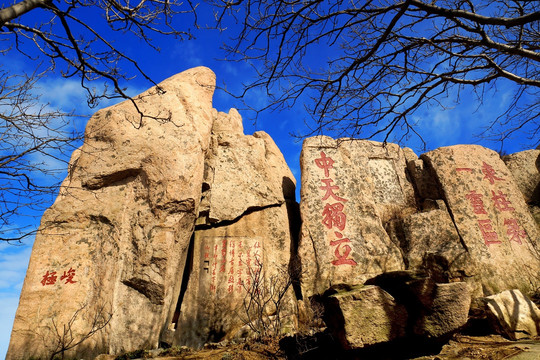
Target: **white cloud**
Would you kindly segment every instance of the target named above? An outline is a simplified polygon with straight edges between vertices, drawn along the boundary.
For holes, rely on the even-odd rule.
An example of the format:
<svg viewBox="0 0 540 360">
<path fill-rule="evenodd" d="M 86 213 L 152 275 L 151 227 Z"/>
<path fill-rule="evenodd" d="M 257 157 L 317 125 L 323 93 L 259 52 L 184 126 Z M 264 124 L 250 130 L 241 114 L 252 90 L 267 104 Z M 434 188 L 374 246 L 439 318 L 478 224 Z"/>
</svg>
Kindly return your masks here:
<svg viewBox="0 0 540 360">
<path fill-rule="evenodd" d="M 29 241 L 23 246 L 15 246 L 4 243 L 0 243 L 0 305 L 0 320 L 0 358 L 5 358 L 8 346 L 15 313 L 17 308 L 22 285 L 28 265 L 29 260 L 32 247 L 31 241 Z"/>
<path fill-rule="evenodd" d="M 0 293 L 0 302 L 3 306 L 0 306 L 0 319 L 2 319 L 0 327 L 0 358 L 5 358 L 7 351 L 14 319 L 16 310 L 18 305 L 19 297 L 18 295 L 7 295 Z"/>
</svg>

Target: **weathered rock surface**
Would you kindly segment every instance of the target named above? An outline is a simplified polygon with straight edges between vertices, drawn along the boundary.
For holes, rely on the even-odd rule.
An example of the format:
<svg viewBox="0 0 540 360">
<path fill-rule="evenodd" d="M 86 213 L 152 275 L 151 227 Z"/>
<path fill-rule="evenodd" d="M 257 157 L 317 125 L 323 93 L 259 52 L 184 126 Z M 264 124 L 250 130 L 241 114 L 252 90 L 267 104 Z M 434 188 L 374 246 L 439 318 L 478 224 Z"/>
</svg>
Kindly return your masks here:
<svg viewBox="0 0 540 360">
<path fill-rule="evenodd" d="M 528 209 L 526 204 L 509 171 L 496 152 L 479 146 L 469 145 L 459 145 L 437 149 L 420 156 L 434 172 L 463 245 L 474 262 L 476 272 L 470 280 L 477 284 L 476 295 L 490 295 L 506 289 L 518 288 L 527 293 L 534 290 L 531 286 L 537 282 L 540 266 L 540 242 L 539 231 Z"/>
<path fill-rule="evenodd" d="M 470 286 L 464 282 L 438 283 L 431 277 L 422 272 L 409 270 L 385 273 L 369 280 L 366 284 L 379 286 L 391 295 L 398 304 L 404 305 L 408 313 L 407 336 L 428 340 L 448 336 L 466 324 L 471 303 L 471 295 Z"/>
<path fill-rule="evenodd" d="M 469 310 L 471 302 L 471 294 L 468 286 L 465 282 L 439 283 L 423 282 L 421 286 L 415 286 L 414 291 L 421 306 L 414 323 L 414 333 L 429 338 L 438 338 L 455 332 L 467 323 Z"/>
<path fill-rule="evenodd" d="M 265 132 L 257 132 L 252 136 L 246 136 L 239 132 L 222 132 L 226 127 L 214 126 L 211 148 L 207 157 L 207 169 L 205 177 L 206 190 L 203 200 L 206 207 L 202 209 L 194 239 L 193 265 L 173 336 L 172 344 L 200 347 L 205 343 L 247 336 L 240 328 L 250 322 L 257 329 L 257 321 L 271 321 L 268 316 L 274 316 L 279 311 L 283 327 L 292 314 L 293 296 L 289 273 L 289 264 L 297 233 L 289 228 L 290 216 L 298 210 L 294 205 L 295 180 L 278 148 Z M 254 301 L 258 298 L 271 296 L 266 291 L 272 287 L 285 293 L 278 309 L 271 307 L 258 309 Z M 239 122 L 242 118 L 233 113 Z M 248 303 L 252 309 L 245 310 Z"/>
<path fill-rule="evenodd" d="M 503 335 L 512 340 L 517 340 L 527 338 L 533 338 L 540 335 L 540 311 L 534 303 L 517 289 L 507 290 L 495 295 L 489 296 L 483 299 L 486 302 L 487 312 L 489 316 Z"/>
<path fill-rule="evenodd" d="M 134 99 L 146 117 L 141 118 L 129 101 L 99 111 L 88 121 L 84 145 L 72 155 L 68 175 L 54 204 L 44 215 L 36 238 L 13 329 L 7 359 L 47 356 L 54 350 L 57 335 L 54 325 L 61 329 L 72 320 L 70 330 L 78 340 L 91 331 L 91 320 L 108 321 L 104 329 L 91 337 L 76 350 L 77 356 L 128 351 L 140 348 L 157 346 L 160 330 L 169 314 L 171 301 L 177 299 L 180 288 L 177 275 L 182 273 L 189 243 L 201 196 L 201 186 L 204 170 L 204 154 L 208 147 L 213 120 L 212 103 L 215 75 L 208 68 L 195 68 L 172 77 L 159 84 L 166 93 L 159 95 L 154 87 Z"/>
<path fill-rule="evenodd" d="M 510 171 L 512 176 L 514 179 L 516 184 L 523 195 L 527 203 L 533 203 L 540 206 L 540 173 L 536 166 L 536 161 L 540 156 L 540 150 L 527 150 L 502 157 L 504 162 Z"/>
<path fill-rule="evenodd" d="M 302 182 L 301 206 L 302 226 L 299 254 L 302 267 L 302 289 L 304 298 L 322 292 L 332 285 L 342 283 L 353 284 L 361 284 L 366 280 L 384 272 L 405 268 L 398 244 L 393 243 L 384 228 L 384 224 L 410 210 L 414 205 L 414 191 L 405 174 L 406 163 L 403 151 L 397 145 L 346 139 L 334 140 L 324 135 L 304 140 L 301 158 Z"/>
<path fill-rule="evenodd" d="M 403 229 L 405 241 L 403 248 L 408 267 L 412 269 L 422 269 L 427 271 L 434 280 L 441 282 L 455 281 L 473 275 L 476 271 L 474 263 L 466 249 L 462 246 L 455 226 L 447 210 L 443 208 L 420 213 L 411 214 L 403 219 Z"/>
<path fill-rule="evenodd" d="M 370 285 L 366 286 L 357 286 L 350 289 L 339 291 L 325 299 L 324 305 L 325 311 L 325 320 L 331 332 L 344 349 L 355 349 L 367 346 L 390 341 L 404 336 L 407 323 L 407 312 L 404 306 L 396 303 L 392 296 L 377 286 Z"/>
</svg>

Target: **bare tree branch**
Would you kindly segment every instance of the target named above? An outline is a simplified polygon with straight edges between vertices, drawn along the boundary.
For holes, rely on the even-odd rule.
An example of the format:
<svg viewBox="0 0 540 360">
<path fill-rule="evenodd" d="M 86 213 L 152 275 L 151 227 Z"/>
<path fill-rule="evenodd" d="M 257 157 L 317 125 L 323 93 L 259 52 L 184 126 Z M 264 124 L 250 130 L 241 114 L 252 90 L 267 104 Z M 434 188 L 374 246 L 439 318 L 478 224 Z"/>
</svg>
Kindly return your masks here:
<svg viewBox="0 0 540 360">
<path fill-rule="evenodd" d="M 457 93 L 456 103 L 464 90 L 478 93 L 478 104 L 504 81 L 511 85 L 516 94 L 504 114 L 494 116 L 489 129 L 500 133 L 488 135 L 492 139 L 507 139 L 507 135 L 526 130 L 534 145 L 539 144 L 538 104 L 540 81 L 540 12 L 536 1 L 499 0 L 494 1 L 450 0 L 425 1 L 419 0 L 324 1 L 308 0 L 267 1 L 263 0 L 213 0 L 215 5 L 221 7 L 215 18 L 224 22 L 230 14 L 244 25 L 230 46 L 224 48 L 239 61 L 249 61 L 257 72 L 257 77 L 237 96 L 241 98 L 254 89 L 264 90 L 270 99 L 269 105 L 254 110 L 259 113 L 268 109 L 277 110 L 304 102 L 309 115 L 311 128 L 303 137 L 330 131 L 331 135 L 369 138 L 383 134 L 385 140 L 401 141 L 413 135 L 421 136 L 422 130 L 417 128 L 417 111 L 433 105 L 445 108 L 441 100 Z"/>
</svg>

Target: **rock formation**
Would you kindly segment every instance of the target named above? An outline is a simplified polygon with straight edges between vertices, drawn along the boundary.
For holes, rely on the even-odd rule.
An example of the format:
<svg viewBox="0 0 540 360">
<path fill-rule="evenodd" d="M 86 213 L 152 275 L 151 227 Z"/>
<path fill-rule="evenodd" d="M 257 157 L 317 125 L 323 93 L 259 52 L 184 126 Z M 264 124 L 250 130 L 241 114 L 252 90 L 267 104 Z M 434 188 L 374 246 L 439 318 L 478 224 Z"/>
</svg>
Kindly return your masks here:
<svg viewBox="0 0 540 360">
<path fill-rule="evenodd" d="M 400 147 L 394 144 L 387 146 L 374 142 L 343 139 L 336 140 L 323 136 L 305 139 L 301 156 L 302 183 L 301 190 L 301 207 L 302 225 L 299 255 L 302 266 L 302 286 L 303 296 L 308 297 L 318 293 L 322 293 L 332 285 L 338 283 L 361 284 L 368 279 L 385 272 L 403 269 L 404 264 L 399 245 L 392 241 L 383 226 L 393 218 L 402 216 L 414 207 L 414 190 L 405 173 L 405 156 Z"/>
<path fill-rule="evenodd" d="M 268 134 L 260 132 L 244 136 L 241 115 L 232 108 L 228 114 L 211 108 L 216 76 L 208 69 L 200 67 L 178 74 L 134 98 L 137 108 L 129 101 L 98 111 L 88 122 L 83 146 L 72 154 L 68 174 L 53 205 L 45 212 L 36 239 L 15 320 L 7 359 L 47 358 L 56 353 L 77 358 L 155 348 L 162 345 L 201 347 L 207 342 L 298 333 L 330 334 L 342 351 L 369 351 L 382 343 L 406 343 L 410 340 L 441 341 L 468 324 L 470 310 L 483 304 L 506 337 L 537 336 L 540 328 L 539 311 L 522 294 L 532 294 L 540 285 L 540 246 L 539 209 L 540 150 L 511 154 L 502 161 L 497 153 L 479 146 L 459 145 L 437 149 L 418 157 L 411 149 L 370 141 L 317 136 L 305 140 L 301 156 L 302 183 L 300 208 L 295 200 L 295 180 L 279 150 Z"/>
<path fill-rule="evenodd" d="M 511 172 L 496 152 L 475 145 L 460 145 L 442 148 L 423 154 L 419 159 L 409 148 L 401 149 L 398 145 L 348 139 L 332 139 L 320 135 L 305 140 L 301 156 L 302 186 L 301 210 L 302 226 L 299 248 L 303 304 L 324 303 L 326 324 L 344 348 L 357 348 L 407 336 L 435 339 L 447 336 L 465 325 L 472 300 L 510 289 L 518 289 L 531 295 L 540 283 L 540 232 L 524 200 L 534 198 L 539 176 L 529 169 L 534 166 L 535 155 L 509 157 L 515 164 Z M 386 329 L 406 329 L 401 333 L 394 331 L 364 342 L 362 331 L 351 324 L 366 322 L 361 316 L 368 316 L 372 325 L 380 323 L 371 333 Z M 377 294 L 388 293 L 385 302 L 376 303 L 362 295 L 376 291 L 361 286 L 376 285 Z M 394 315 L 394 308 L 404 306 L 408 323 L 403 326 L 403 316 Z M 313 311 L 305 310 L 307 317 L 317 317 L 317 304 Z M 331 295 L 334 289 L 353 289 Z M 375 319 L 379 307 L 387 311 Z M 370 309 L 365 313 L 358 315 L 359 309 Z M 393 325 L 384 326 L 389 320 Z"/>
<path fill-rule="evenodd" d="M 283 268 L 287 271 L 291 242 L 289 214 L 294 213 L 294 195 L 295 181 L 278 149 L 268 135 L 262 132 L 249 136 L 243 136 L 240 115 L 233 109 L 229 114 L 219 113 L 211 107 L 216 77 L 210 69 L 199 67 L 176 75 L 134 98 L 139 110 L 129 101 L 99 111 L 88 121 L 84 145 L 72 155 L 68 175 L 53 206 L 44 214 L 34 246 L 15 320 L 7 359 L 18 359 L 44 357 L 73 346 L 66 356 L 88 357 L 102 353 L 118 354 L 143 348 L 156 348 L 161 341 L 185 342 L 174 334 L 179 323 L 184 334 L 200 324 L 185 324 L 208 304 L 217 305 L 225 300 L 231 307 L 242 301 L 246 292 L 242 288 L 254 271 L 261 271 L 262 281 L 267 281 Z M 192 343 L 229 336 L 239 327 L 238 321 L 228 327 L 207 325 Z M 230 321 L 232 313 L 215 320 L 213 324 Z M 204 303 L 194 303 L 201 295 Z M 71 338 L 62 337 L 66 329 Z"/>
<path fill-rule="evenodd" d="M 233 109 L 230 115 L 219 114 L 213 128 L 210 150 L 207 154 L 203 197 L 195 232 L 193 264 L 175 331 L 171 344 L 201 347 L 205 343 L 247 335 L 241 328 L 245 325 L 255 331 L 264 331 L 259 321 L 265 321 L 266 313 L 283 316 L 287 313 L 291 315 L 293 307 L 293 296 L 288 267 L 296 234 L 291 233 L 289 216 L 295 212 L 295 180 L 278 148 L 265 132 L 257 132 L 250 136 L 243 135 L 240 115 Z M 280 308 L 261 309 L 255 301 L 260 297 L 265 301 L 278 300 Z M 283 299 L 278 299 L 278 295 L 265 292 L 271 287 L 282 293 Z M 291 319 L 276 319 L 271 325 L 284 324 Z"/>
</svg>

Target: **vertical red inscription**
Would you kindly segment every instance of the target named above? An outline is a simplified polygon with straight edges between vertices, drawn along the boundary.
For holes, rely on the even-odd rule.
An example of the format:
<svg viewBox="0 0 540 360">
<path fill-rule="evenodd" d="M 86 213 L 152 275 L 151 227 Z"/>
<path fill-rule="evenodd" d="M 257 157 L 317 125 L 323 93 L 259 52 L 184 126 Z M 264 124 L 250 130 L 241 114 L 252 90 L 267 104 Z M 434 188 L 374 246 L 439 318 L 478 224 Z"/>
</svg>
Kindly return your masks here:
<svg viewBox="0 0 540 360">
<path fill-rule="evenodd" d="M 517 243 L 521 245 L 524 239 L 527 239 L 527 234 L 519 225 L 516 219 L 512 218 L 508 218 L 503 221 L 506 228 L 506 234 L 509 241 Z M 485 243 L 488 246 L 501 243 L 498 233 L 494 229 L 490 219 L 477 219 L 479 228 Z M 512 212 L 516 210 L 508 199 L 508 195 L 499 190 L 491 190 L 491 201 L 494 207 L 497 212 Z M 475 190 L 471 190 L 466 196 L 476 215 L 488 215 L 482 198 L 482 194 L 478 194 Z M 492 185 L 497 181 L 506 181 L 502 178 L 498 177 L 493 167 L 484 161 L 481 170 L 484 176 Z M 456 171 L 469 171 L 469 168 L 456 168 Z"/>
<path fill-rule="evenodd" d="M 219 288 L 228 295 L 243 292 L 251 283 L 251 278 L 256 268 L 262 267 L 262 262 L 261 245 L 259 241 L 254 242 L 252 246 L 243 243 L 247 238 L 223 237 L 213 247 L 205 246 L 204 249 L 213 249 L 213 254 L 208 254 L 204 253 L 204 259 L 211 258 L 212 265 L 201 265 L 211 267 L 211 274 L 210 291 L 217 294 Z M 200 270 L 204 273 L 205 267 Z"/>
<path fill-rule="evenodd" d="M 325 176 L 325 177 L 329 177 L 329 169 L 333 169 L 334 160 L 326 156 L 326 155 L 322 150 L 320 154 L 321 158 L 315 160 L 316 165 L 320 168 L 324 170 Z"/>
<path fill-rule="evenodd" d="M 340 203 L 331 204 L 327 203 L 323 211 L 322 216 L 323 214 L 323 219 L 322 223 L 329 229 L 335 226 L 340 230 L 343 231 L 345 227 L 346 223 L 346 215 L 343 213 L 344 205 Z"/>
<path fill-rule="evenodd" d="M 343 238 L 342 234 L 336 231 L 335 234 L 338 239 L 330 242 L 330 246 L 336 246 L 334 253 L 336 257 L 336 259 L 332 261 L 332 265 L 358 265 L 353 259 L 349 259 L 348 257 L 351 251 L 351 247 L 343 243 L 348 243 L 351 241 L 347 238 Z M 340 251 L 341 246 L 343 248 L 343 252 Z"/>
<path fill-rule="evenodd" d="M 475 214 L 487 214 L 486 209 L 485 211 L 484 205 L 482 200 L 482 196 L 481 194 L 477 194 L 476 191 L 472 190 L 465 197 L 469 200 Z"/>
<path fill-rule="evenodd" d="M 60 278 L 60 280 L 66 280 L 65 284 L 72 283 L 76 283 L 76 281 L 73 281 L 73 277 L 75 276 L 75 270 L 70 267 L 70 268 L 66 274 L 66 270 Z"/>
<path fill-rule="evenodd" d="M 336 203 L 326 203 L 322 213 L 322 224 L 329 229 L 336 228 L 341 231 L 344 231 L 346 226 L 346 215 L 344 211 L 344 203 L 349 200 L 336 195 L 335 191 L 339 190 L 339 186 L 332 185 L 333 179 L 330 178 L 330 171 L 335 163 L 333 159 L 327 156 L 324 151 L 320 152 L 321 157 L 315 160 L 315 164 L 321 169 L 323 169 L 326 179 L 321 179 L 321 182 L 325 185 L 318 187 L 325 192 L 322 198 L 322 202 L 331 198 Z M 356 261 L 348 257 L 353 249 L 346 243 L 352 242 L 347 238 L 343 237 L 342 233 L 336 231 L 334 234 L 337 239 L 330 241 L 330 246 L 335 247 L 334 252 L 335 259 L 330 262 L 335 266 L 342 265 L 357 265 Z"/>
</svg>

